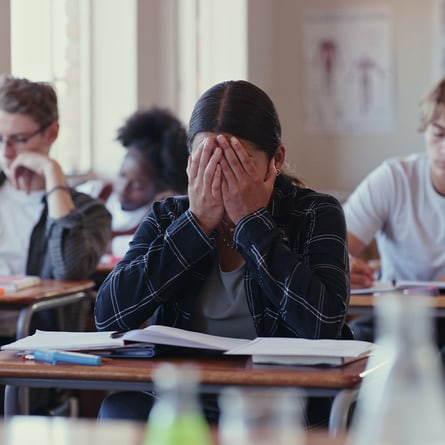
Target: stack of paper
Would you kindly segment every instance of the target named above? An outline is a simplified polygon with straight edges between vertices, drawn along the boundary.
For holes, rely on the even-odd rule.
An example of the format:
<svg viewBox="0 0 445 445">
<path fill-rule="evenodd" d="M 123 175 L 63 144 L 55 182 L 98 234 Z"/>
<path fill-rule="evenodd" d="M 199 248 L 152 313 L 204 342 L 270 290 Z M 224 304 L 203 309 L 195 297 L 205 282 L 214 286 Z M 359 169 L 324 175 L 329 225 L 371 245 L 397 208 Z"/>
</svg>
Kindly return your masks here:
<svg viewBox="0 0 445 445">
<path fill-rule="evenodd" d="M 370 355 L 376 345 L 372 343 L 354 340 L 340 340 L 318 339 L 318 340 L 298 338 L 264 337 L 260 337 L 244 345 L 237 347 L 225 353 L 229 355 L 250 355 L 254 363 L 294 365 L 327 365 L 340 366 Z"/>
<path fill-rule="evenodd" d="M 274 337 L 270 338 L 260 337 L 253 340 L 216 336 L 159 325 L 153 325 L 146 328 L 128 331 L 117 337 L 111 332 L 72 332 L 38 331 L 33 335 L 0 347 L 5 350 L 25 351 L 39 349 L 82 350 L 101 350 L 126 347 L 134 347 L 138 343 L 145 346 L 149 344 L 163 345 L 219 351 L 228 355 L 243 355 L 252 356 L 253 363 L 268 363 L 298 365 L 342 365 L 366 356 L 371 353 L 375 345 L 367 342 L 351 340 L 315 340 L 307 339 Z"/>
<path fill-rule="evenodd" d="M 437 290 L 445 290 L 445 281 L 425 281 L 403 280 L 396 281 L 375 281 L 371 287 L 365 288 L 351 289 L 351 295 L 371 294 L 385 292 L 389 292 L 405 290 L 418 288 L 420 293 L 420 289 L 431 288 L 437 288 Z"/>
<path fill-rule="evenodd" d="M 3 289 L 4 292 L 12 292 L 29 287 L 37 285 L 41 282 L 41 278 L 37 276 L 27 275 L 15 275 L 11 276 L 0 276 L 0 289 Z"/>
</svg>

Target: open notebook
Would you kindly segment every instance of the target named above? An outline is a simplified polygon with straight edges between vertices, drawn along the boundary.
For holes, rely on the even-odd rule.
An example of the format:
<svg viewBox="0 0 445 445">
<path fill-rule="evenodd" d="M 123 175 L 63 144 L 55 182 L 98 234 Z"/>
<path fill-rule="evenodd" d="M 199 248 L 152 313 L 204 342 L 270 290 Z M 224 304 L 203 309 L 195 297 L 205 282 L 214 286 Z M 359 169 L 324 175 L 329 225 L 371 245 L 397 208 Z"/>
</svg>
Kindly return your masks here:
<svg viewBox="0 0 445 445">
<path fill-rule="evenodd" d="M 197 350 L 208 350 L 217 351 L 229 355 L 251 355 L 254 363 L 268 363 L 302 365 L 342 365 L 366 356 L 371 353 L 375 345 L 367 342 L 351 340 L 315 340 L 296 338 L 270 338 L 260 337 L 253 340 L 216 336 L 159 325 L 152 325 L 146 328 L 128 331 L 117 337 L 113 336 L 113 332 L 76 332 L 38 331 L 34 334 L 1 347 L 3 350 L 26 351 L 37 349 L 50 349 L 92 351 L 120 348 L 134 348 L 138 345 L 145 349 L 149 345 L 165 345 L 182 348 L 193 348 Z"/>
</svg>

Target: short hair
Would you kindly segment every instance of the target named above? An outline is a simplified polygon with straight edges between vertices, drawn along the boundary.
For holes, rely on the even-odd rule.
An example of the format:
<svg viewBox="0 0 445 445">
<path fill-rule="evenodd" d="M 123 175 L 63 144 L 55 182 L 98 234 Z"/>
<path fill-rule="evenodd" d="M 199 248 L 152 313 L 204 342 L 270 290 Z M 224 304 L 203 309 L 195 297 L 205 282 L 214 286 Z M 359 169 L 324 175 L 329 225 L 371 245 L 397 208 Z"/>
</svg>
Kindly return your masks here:
<svg viewBox="0 0 445 445">
<path fill-rule="evenodd" d="M 8 113 L 26 114 L 33 118 L 41 126 L 48 125 L 59 119 L 57 95 L 53 86 L 47 82 L 35 82 L 24 78 L 20 78 L 9 75 L 2 75 L 0 78 L 0 109 Z"/>
<path fill-rule="evenodd" d="M 421 132 L 425 131 L 428 125 L 445 113 L 445 78 L 444 78 L 436 84 L 420 101 L 420 111 L 421 115 L 420 117 L 421 123 L 419 127 L 419 131 Z"/>
<path fill-rule="evenodd" d="M 186 170 L 188 158 L 187 135 L 185 127 L 169 110 L 156 107 L 145 110 L 139 110 L 128 117 L 123 126 L 118 129 L 116 139 L 126 148 L 134 148 L 140 151 L 151 164 L 158 175 L 158 179 L 167 189 L 171 189 L 181 193 L 186 193 L 188 182 Z"/>
</svg>

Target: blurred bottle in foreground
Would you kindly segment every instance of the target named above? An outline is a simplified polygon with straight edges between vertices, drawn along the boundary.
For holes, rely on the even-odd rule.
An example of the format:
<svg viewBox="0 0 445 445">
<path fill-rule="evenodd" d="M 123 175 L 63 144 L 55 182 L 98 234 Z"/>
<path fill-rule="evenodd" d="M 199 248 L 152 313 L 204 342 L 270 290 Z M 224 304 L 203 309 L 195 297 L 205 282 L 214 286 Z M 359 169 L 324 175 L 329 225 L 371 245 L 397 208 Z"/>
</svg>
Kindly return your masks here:
<svg viewBox="0 0 445 445">
<path fill-rule="evenodd" d="M 149 416 L 148 420 L 144 445 L 211 445 L 211 439 L 210 430 L 199 403 L 197 392 L 199 380 L 199 371 L 190 365 L 186 365 L 177 367 L 171 364 L 162 364 L 155 371 L 154 379 L 156 392 L 159 394 L 159 398 L 155 403 Z"/>
<path fill-rule="evenodd" d="M 349 436 L 348 445 L 434 445 L 443 444 L 445 440 L 445 392 L 441 364 L 438 351 L 433 341 L 433 325 L 432 310 L 425 296 L 417 295 L 406 295 L 394 293 L 376 297 L 377 330 L 376 351 L 369 359 L 368 369 L 377 368 L 377 371 L 364 378 L 353 418 Z"/>
<path fill-rule="evenodd" d="M 299 391 L 294 388 L 269 388 L 265 389 L 228 387 L 222 391 L 219 400 L 220 409 L 219 428 L 219 445 L 300 445 L 304 444 L 303 425 L 304 401 Z"/>
</svg>

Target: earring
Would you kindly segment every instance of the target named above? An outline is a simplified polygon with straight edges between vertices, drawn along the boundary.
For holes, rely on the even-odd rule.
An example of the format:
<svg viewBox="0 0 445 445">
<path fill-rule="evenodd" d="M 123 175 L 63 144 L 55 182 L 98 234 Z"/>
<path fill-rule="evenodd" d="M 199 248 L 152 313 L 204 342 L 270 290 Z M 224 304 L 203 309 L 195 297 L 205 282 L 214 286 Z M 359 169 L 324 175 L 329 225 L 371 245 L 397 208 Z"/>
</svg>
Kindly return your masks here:
<svg viewBox="0 0 445 445">
<path fill-rule="evenodd" d="M 276 169 L 276 174 L 278 177 L 281 173 L 281 170 L 277 168 Z"/>
</svg>

